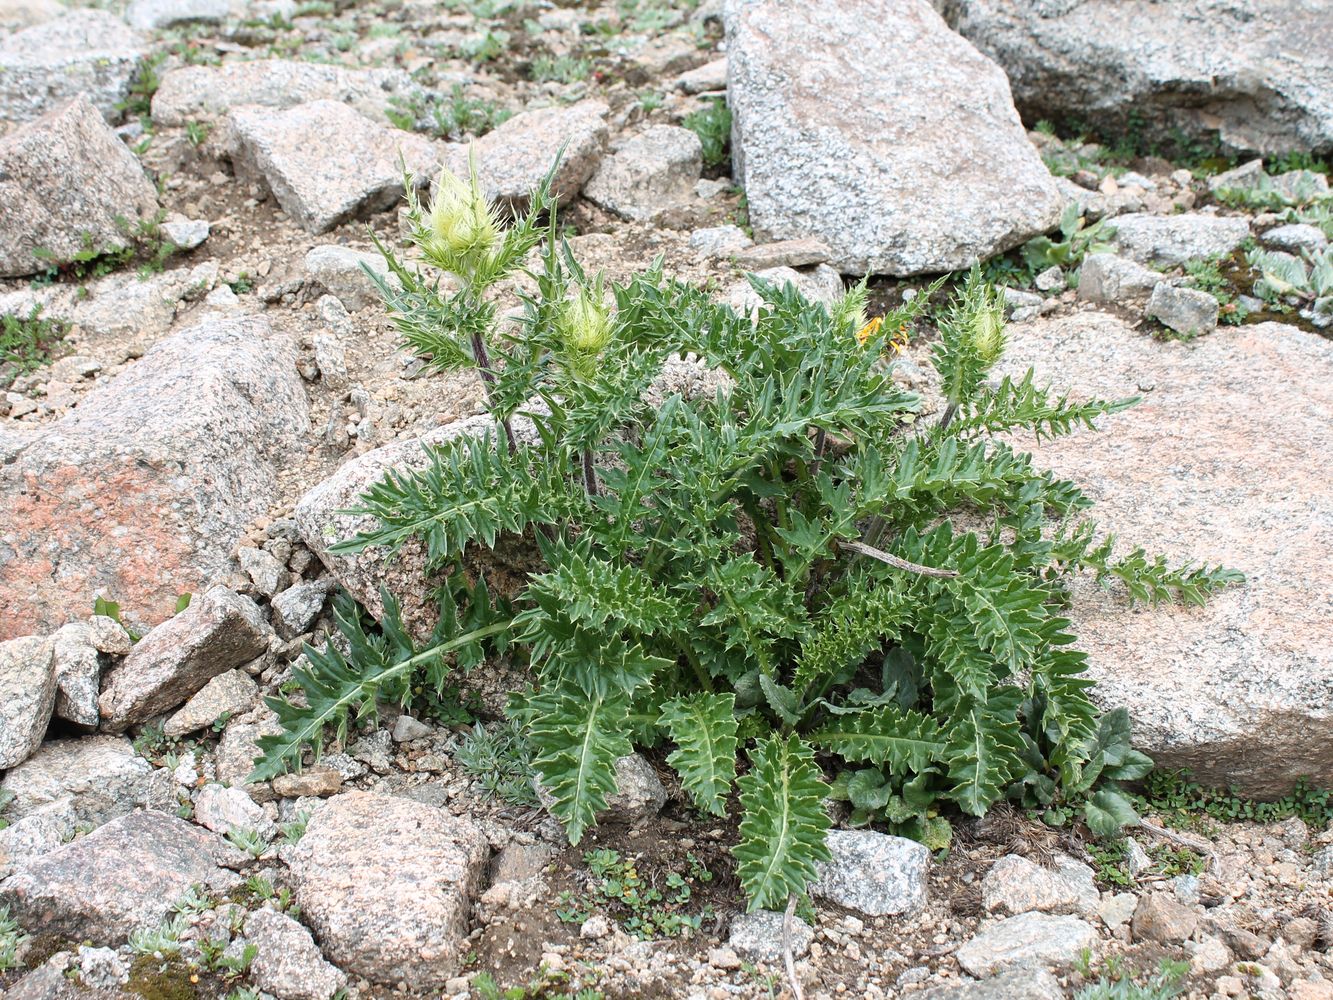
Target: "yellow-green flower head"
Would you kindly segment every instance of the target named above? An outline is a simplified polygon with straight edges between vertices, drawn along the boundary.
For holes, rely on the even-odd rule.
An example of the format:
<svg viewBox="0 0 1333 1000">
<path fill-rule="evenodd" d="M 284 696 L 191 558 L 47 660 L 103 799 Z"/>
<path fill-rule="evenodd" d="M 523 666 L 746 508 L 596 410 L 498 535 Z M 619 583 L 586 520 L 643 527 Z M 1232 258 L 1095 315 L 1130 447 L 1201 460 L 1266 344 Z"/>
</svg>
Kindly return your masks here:
<svg viewBox="0 0 1333 1000">
<path fill-rule="evenodd" d="M 453 266 L 476 261 L 492 253 L 498 245 L 501 237 L 499 224 L 481 188 L 474 165 L 466 182 L 445 166 L 437 179 L 427 227 L 429 234 L 424 249 L 439 260 Z"/>
<path fill-rule="evenodd" d="M 602 301 L 600 277 L 592 288 L 580 288 L 575 296 L 562 304 L 557 321 L 557 329 L 564 345 L 580 371 L 589 371 L 592 363 L 611 341 L 614 323 L 610 310 Z"/>
<path fill-rule="evenodd" d="M 978 304 L 971 318 L 973 345 L 977 355 L 988 368 L 999 360 L 1005 349 L 1003 302 L 998 294 L 986 294 Z"/>
</svg>

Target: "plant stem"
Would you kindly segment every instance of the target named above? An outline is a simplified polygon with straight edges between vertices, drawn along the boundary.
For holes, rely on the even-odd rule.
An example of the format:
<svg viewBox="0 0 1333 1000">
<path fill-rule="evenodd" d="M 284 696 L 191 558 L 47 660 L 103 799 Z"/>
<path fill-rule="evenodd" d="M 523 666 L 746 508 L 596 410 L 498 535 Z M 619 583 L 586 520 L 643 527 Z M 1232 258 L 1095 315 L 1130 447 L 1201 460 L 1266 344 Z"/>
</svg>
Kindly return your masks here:
<svg viewBox="0 0 1333 1000">
<path fill-rule="evenodd" d="M 474 358 L 486 392 L 488 409 L 495 415 L 494 387 L 496 379 L 482 331 L 474 330 L 471 335 L 471 341 Z M 504 416 L 500 421 L 504 429 L 509 450 L 511 454 L 517 451 L 517 442 L 509 418 Z"/>
<path fill-rule="evenodd" d="M 588 495 L 592 497 L 597 496 L 599 491 L 593 461 L 592 448 L 584 448 L 582 455 L 582 468 L 585 485 Z"/>
<path fill-rule="evenodd" d="M 957 404 L 950 402 L 944 411 L 938 424 L 938 428 L 941 432 L 947 429 L 956 414 L 958 408 Z"/>
<path fill-rule="evenodd" d="M 959 574 L 954 570 L 937 568 L 911 562 L 861 542 L 851 541 L 838 541 L 838 546 L 844 550 L 873 558 L 892 567 L 924 576 L 938 578 L 956 578 Z"/>
</svg>

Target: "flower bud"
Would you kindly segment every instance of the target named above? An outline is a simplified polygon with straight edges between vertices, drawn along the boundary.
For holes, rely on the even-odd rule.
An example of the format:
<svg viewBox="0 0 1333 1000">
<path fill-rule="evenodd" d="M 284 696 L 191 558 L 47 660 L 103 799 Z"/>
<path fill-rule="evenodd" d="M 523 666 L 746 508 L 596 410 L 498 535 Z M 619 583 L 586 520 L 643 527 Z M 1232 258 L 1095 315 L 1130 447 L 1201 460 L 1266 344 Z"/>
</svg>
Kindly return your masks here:
<svg viewBox="0 0 1333 1000">
<path fill-rule="evenodd" d="M 978 357 L 988 368 L 996 363 L 1004 352 L 1005 346 L 1003 303 L 998 294 L 987 293 L 977 304 L 971 318 L 971 330 L 973 347 Z"/>
<path fill-rule="evenodd" d="M 573 365 L 579 374 L 590 374 L 595 360 L 610 342 L 614 324 L 610 311 L 602 302 L 600 276 L 593 288 L 580 288 L 575 296 L 562 304 L 557 320 L 557 330 Z"/>
<path fill-rule="evenodd" d="M 467 183 L 445 167 L 436 182 L 423 250 L 448 270 L 474 271 L 477 263 L 492 254 L 501 239 L 499 225 L 482 191 L 474 165 Z"/>
</svg>

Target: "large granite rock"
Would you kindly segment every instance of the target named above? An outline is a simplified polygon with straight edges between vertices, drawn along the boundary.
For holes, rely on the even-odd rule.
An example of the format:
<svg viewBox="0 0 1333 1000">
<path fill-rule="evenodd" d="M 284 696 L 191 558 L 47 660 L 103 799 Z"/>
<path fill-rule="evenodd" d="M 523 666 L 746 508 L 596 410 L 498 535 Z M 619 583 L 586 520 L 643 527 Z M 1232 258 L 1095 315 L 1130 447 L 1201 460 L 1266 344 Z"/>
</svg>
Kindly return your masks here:
<svg viewBox="0 0 1333 1000">
<path fill-rule="evenodd" d="M 104 679 L 99 702 L 104 730 L 115 734 L 178 706 L 215 677 L 249 661 L 266 651 L 271 631 L 256 603 L 217 585 L 195 600 L 182 612 L 150 631 Z"/>
<path fill-rule="evenodd" d="M 110 122 L 122 115 L 118 105 L 125 101 L 147 49 L 143 38 L 113 14 L 101 10 L 79 8 L 0 40 L 0 120 L 27 122 L 79 95 L 84 97 Z"/>
<path fill-rule="evenodd" d="M 520 208 L 526 207 L 530 195 L 561 156 L 553 182 L 553 192 L 562 204 L 572 200 L 598 167 L 607 139 L 607 105 L 599 101 L 585 100 L 567 107 L 544 108 L 518 114 L 467 146 L 455 146 L 448 152 L 447 163 L 458 176 L 466 176 L 469 166 L 469 155 L 475 155 L 479 179 L 488 198 L 505 202 Z"/>
<path fill-rule="evenodd" d="M 289 916 L 267 907 L 251 913 L 245 920 L 244 933 L 246 940 L 255 946 L 256 954 L 249 970 L 249 977 L 260 989 L 284 1000 L 328 1000 L 347 984 L 347 975 L 326 961 L 315 944 L 309 931 Z"/>
<path fill-rule="evenodd" d="M 633 137 L 603 161 L 584 188 L 584 197 L 625 218 L 641 221 L 651 220 L 691 199 L 702 168 L 702 152 L 700 140 L 694 132 L 677 126 L 655 125 Z"/>
<path fill-rule="evenodd" d="M 127 815 L 27 864 L 0 885 L 0 905 L 7 906 L 26 931 L 112 946 L 122 944 L 133 930 L 159 925 L 171 911 L 171 907 L 197 884 L 225 891 L 240 882 L 239 877 L 219 865 L 239 863 L 243 857 L 218 837 L 166 813 L 149 810 Z"/>
<path fill-rule="evenodd" d="M 229 0 L 131 0 L 124 16 L 131 26 L 143 30 L 160 29 L 182 24 L 195 23 L 220 23 L 229 16 L 231 5 Z"/>
<path fill-rule="evenodd" d="M 880 0 L 855 0 L 834 4 L 797 4 L 773 0 L 728 0 L 725 4 L 733 165 L 747 195 L 751 224 L 766 239 L 818 236 L 833 250 L 832 263 L 844 273 L 911 274 L 957 270 L 1055 227 L 1064 203 L 1054 181 L 1029 141 L 1011 101 L 1005 73 L 948 28 L 926 0 L 908 0 L 888 6 Z"/>
<path fill-rule="evenodd" d="M 27 636 L 0 643 L 0 770 L 13 767 L 28 758 L 40 744 L 52 714 L 57 692 L 57 678 L 53 658 L 54 643 L 49 637 Z"/>
<path fill-rule="evenodd" d="M 1077 120 L 1111 127 L 1134 128 L 1147 138 L 1168 137 L 1177 129 L 1199 136 L 1217 134 L 1229 148 L 1266 152 L 1333 150 L 1333 65 L 1327 40 L 1333 36 L 1333 6 L 1308 0 L 1173 0 L 1118 0 L 1112 4 L 1074 0 L 944 0 L 947 16 L 960 32 L 1007 71 L 1017 104 L 1027 120 Z"/>
<path fill-rule="evenodd" d="M 36 274 L 92 246 L 106 252 L 126 246 L 125 222 L 157 212 L 156 190 L 133 153 L 120 140 L 87 98 L 79 95 L 0 138 L 0 203 L 5 206 L 4 224 L 0 226 L 0 277 Z M 0 82 L 7 76 L 0 64 Z"/>
<path fill-rule="evenodd" d="M 1327 340 L 1275 323 L 1221 329 L 1189 344 L 1159 342 L 1104 314 L 1090 312 L 1013 326 L 1003 371 L 1018 374 L 1030 366 L 1076 397 L 1146 397 L 1139 406 L 1101 421 L 1102 432 L 1083 432 L 1035 446 L 1037 460 L 1084 487 L 1097 504 L 1092 513 L 1104 530 L 1174 560 L 1219 563 L 1246 573 L 1247 583 L 1215 594 L 1203 608 L 1129 606 L 1124 593 L 1082 579 L 1074 588 L 1072 616 L 1080 645 L 1089 655 L 1096 697 L 1107 706 L 1126 706 L 1134 718 L 1136 743 L 1163 766 L 1191 768 L 1199 779 L 1262 796 L 1282 794 L 1302 773 L 1323 787 L 1333 784 L 1333 623 L 1328 596 L 1333 590 L 1333 483 L 1326 461 L 1333 448 L 1333 357 Z"/>
<path fill-rule="evenodd" d="M 955 956 L 960 966 L 971 975 L 983 978 L 1017 967 L 1036 967 L 1057 968 L 1074 964 L 1083 952 L 1095 948 L 1099 940 L 1097 930 L 1088 922 L 1072 916 L 1055 916 L 1037 912 L 1030 912 L 1000 920 L 983 923 L 975 936 L 957 949 Z"/>
<path fill-rule="evenodd" d="M 406 73 L 395 69 L 351 69 L 335 65 L 281 60 L 258 60 L 227 63 L 221 66 L 187 66 L 166 71 L 152 100 L 152 119 L 157 125 L 182 126 L 194 119 L 219 116 L 233 108 L 250 105 L 284 109 L 319 99 L 343 102 L 368 117 L 382 122 L 391 97 L 409 89 L 411 82 Z"/>
<path fill-rule="evenodd" d="M 230 554 L 251 519 L 268 511 L 277 494 L 278 465 L 307 444 L 308 404 L 296 366 L 295 346 L 261 319 L 214 316 L 159 343 L 127 371 L 89 392 L 71 415 L 30 434 L 0 429 L 0 595 L 0 639 L 11 637 L 20 626 L 26 630 L 55 628 L 70 618 L 85 616 L 98 591 L 117 599 L 128 618 L 150 625 L 171 616 L 180 593 L 197 591 L 231 569 Z"/>
<path fill-rule="evenodd" d="M 406 983 L 411 990 L 439 990 L 455 972 L 461 959 L 472 898 L 479 885 L 488 852 L 485 836 L 468 821 L 409 799 L 351 791 L 331 799 L 313 814 L 304 835 L 287 856 L 304 921 L 311 927 L 325 955 L 344 970 L 382 984 Z"/>
<path fill-rule="evenodd" d="M 917 842 L 868 830 L 831 830 L 826 837 L 831 859 L 816 865 L 818 878 L 810 887 L 811 894 L 866 915 L 879 916 L 919 912 L 926 902 L 930 862 L 930 850 Z"/>
<path fill-rule="evenodd" d="M 98 826 L 139 808 L 163 808 L 172 803 L 170 778 L 165 771 L 155 770 L 133 747 L 126 737 L 97 735 L 76 739 L 55 740 L 45 743 L 32 757 L 6 774 L 0 788 L 15 795 L 6 810 L 6 818 L 18 822 L 58 805 L 75 821 Z"/>
<path fill-rule="evenodd" d="M 229 123 L 229 142 L 237 174 L 265 182 L 283 209 L 305 230 L 321 234 L 346 221 L 394 206 L 403 196 L 404 165 L 424 186 L 434 172 L 438 158 L 436 145 L 427 138 L 378 124 L 345 104 L 330 100 L 317 100 L 282 111 L 249 108 L 232 111 Z"/>
</svg>

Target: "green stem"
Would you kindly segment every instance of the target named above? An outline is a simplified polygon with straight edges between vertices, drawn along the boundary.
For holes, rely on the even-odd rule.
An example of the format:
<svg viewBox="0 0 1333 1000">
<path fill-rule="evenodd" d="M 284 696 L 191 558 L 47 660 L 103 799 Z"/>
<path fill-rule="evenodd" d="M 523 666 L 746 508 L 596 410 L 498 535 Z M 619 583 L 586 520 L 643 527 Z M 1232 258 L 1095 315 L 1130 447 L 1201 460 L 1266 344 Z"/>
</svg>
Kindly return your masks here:
<svg viewBox="0 0 1333 1000">
<path fill-rule="evenodd" d="M 676 638 L 676 644 L 692 668 L 700 684 L 706 692 L 713 692 L 713 687 L 712 681 L 695 652 L 683 639 Z"/>
</svg>

